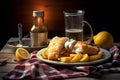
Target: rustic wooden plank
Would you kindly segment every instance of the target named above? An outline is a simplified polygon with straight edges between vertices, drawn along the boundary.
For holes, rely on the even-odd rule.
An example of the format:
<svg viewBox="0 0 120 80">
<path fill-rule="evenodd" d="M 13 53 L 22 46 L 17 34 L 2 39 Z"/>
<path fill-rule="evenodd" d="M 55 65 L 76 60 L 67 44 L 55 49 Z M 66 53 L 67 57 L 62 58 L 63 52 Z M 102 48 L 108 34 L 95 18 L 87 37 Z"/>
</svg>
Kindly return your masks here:
<svg viewBox="0 0 120 80">
<path fill-rule="evenodd" d="M 15 54 L 9 54 L 5 53 L 7 54 L 3 53 L 0 53 L 0 62 L 1 62 L 5 60 L 7 60 L 7 62 L 16 63 L 15 60 Z"/>
<path fill-rule="evenodd" d="M 15 52 L 16 48 L 14 48 L 7 45 L 9 44 L 5 44 L 5 46 L 3 48 L 0 52 L 0 54 L 7 54 L 5 53 L 9 54 L 7 53 L 11 54 L 15 54 Z"/>
</svg>

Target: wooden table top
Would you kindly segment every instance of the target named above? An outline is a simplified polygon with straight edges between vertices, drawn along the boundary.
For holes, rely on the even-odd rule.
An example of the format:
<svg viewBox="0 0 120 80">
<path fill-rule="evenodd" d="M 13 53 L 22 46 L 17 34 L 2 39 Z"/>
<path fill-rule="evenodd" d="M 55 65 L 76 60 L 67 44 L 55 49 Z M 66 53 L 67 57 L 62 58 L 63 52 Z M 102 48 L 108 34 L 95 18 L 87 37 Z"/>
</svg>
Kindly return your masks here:
<svg viewBox="0 0 120 80">
<path fill-rule="evenodd" d="M 15 52 L 16 48 L 14 48 L 8 45 L 8 43 L 6 43 L 4 47 L 1 49 L 0 54 L 0 80 L 2 80 L 2 76 L 4 75 L 13 69 L 18 63 L 14 61 L 15 59 Z M 86 80 L 120 80 L 120 76 L 119 78 L 120 74 L 120 73 L 107 73 L 103 75 L 101 74 L 100 74 L 97 76 L 92 75 L 87 77 L 75 78 L 70 79 L 72 80 L 81 80 L 79 79 Z M 18 38 L 11 38 L 7 41 L 9 42 L 18 40 Z M 66 80 L 68 79 L 63 79 Z"/>
</svg>

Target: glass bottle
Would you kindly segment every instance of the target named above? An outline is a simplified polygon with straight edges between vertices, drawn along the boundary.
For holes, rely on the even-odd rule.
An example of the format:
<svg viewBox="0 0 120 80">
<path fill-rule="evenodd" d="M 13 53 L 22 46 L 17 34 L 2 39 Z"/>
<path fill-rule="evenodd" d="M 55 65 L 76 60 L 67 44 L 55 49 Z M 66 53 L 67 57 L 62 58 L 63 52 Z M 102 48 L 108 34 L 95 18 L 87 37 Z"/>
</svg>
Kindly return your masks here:
<svg viewBox="0 0 120 80">
<path fill-rule="evenodd" d="M 47 44 L 48 36 L 48 32 L 47 28 L 44 24 L 44 11 L 42 10 L 38 11 L 33 11 L 33 25 L 30 32 L 31 44 L 32 47 L 36 47 L 45 46 Z"/>
</svg>

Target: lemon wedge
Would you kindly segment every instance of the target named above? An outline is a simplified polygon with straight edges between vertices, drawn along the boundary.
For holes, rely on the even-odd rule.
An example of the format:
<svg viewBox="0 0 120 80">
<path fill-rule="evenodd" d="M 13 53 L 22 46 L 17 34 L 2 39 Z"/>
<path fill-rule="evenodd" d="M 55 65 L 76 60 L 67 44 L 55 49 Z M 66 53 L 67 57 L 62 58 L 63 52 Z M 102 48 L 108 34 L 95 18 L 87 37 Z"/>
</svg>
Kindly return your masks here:
<svg viewBox="0 0 120 80">
<path fill-rule="evenodd" d="M 29 53 L 26 49 L 22 48 L 17 48 L 15 53 L 16 59 L 21 60 L 26 60 L 30 58 L 30 54 Z"/>
</svg>

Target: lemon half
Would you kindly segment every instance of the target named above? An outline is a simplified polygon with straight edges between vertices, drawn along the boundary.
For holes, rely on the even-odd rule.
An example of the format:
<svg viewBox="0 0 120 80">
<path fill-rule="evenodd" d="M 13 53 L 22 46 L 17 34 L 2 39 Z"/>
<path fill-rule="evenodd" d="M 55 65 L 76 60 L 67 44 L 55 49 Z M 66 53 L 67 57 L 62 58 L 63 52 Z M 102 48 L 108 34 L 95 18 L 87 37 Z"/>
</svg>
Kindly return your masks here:
<svg viewBox="0 0 120 80">
<path fill-rule="evenodd" d="M 26 49 L 22 48 L 17 48 L 15 54 L 16 52 L 15 57 L 16 55 L 16 59 L 21 60 L 26 60 L 30 58 L 30 54 L 29 53 Z"/>
</svg>

